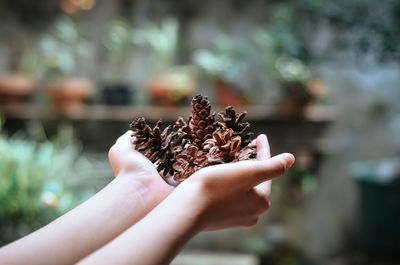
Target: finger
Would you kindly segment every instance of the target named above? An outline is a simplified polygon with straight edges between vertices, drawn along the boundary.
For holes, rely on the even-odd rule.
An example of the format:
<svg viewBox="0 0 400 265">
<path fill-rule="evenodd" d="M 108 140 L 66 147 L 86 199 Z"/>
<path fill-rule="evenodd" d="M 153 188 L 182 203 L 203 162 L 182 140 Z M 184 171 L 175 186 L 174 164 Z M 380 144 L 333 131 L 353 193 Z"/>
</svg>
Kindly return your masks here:
<svg viewBox="0 0 400 265">
<path fill-rule="evenodd" d="M 126 144 L 127 141 L 130 141 L 130 139 L 132 135 L 133 131 L 131 130 L 129 130 L 127 131 L 116 140 L 116 144 L 123 143 L 121 144 Z"/>
<path fill-rule="evenodd" d="M 132 144 L 130 139 L 131 137 L 132 131 L 129 130 L 126 132 L 117 139 L 115 143 L 110 149 L 108 153 L 108 157 L 115 176 L 116 175 L 118 174 L 120 165 L 118 161 L 119 161 L 118 157 L 121 152 L 130 151 L 132 150 Z"/>
<path fill-rule="evenodd" d="M 251 189 L 247 194 L 248 199 L 251 200 L 251 204 L 246 206 L 248 207 L 257 215 L 259 215 L 263 213 L 268 210 L 270 206 L 270 202 L 269 200 L 265 198 L 265 196 L 259 194 L 255 189 Z"/>
<path fill-rule="evenodd" d="M 234 163 L 225 164 L 206 167 L 195 173 L 196 175 L 200 175 L 199 178 L 209 178 L 212 182 L 230 186 L 230 187 L 250 190 L 249 189 L 265 181 L 281 176 L 294 162 L 294 155 L 286 153 L 274 157 L 265 161 L 242 161 Z M 209 176 L 213 176 L 210 179 Z"/>
<path fill-rule="evenodd" d="M 136 138 L 137 140 L 136 136 L 132 135 L 130 138 L 130 141 L 133 147 L 135 148 L 136 144 Z"/>
<path fill-rule="evenodd" d="M 132 146 L 134 150 L 134 146 L 133 141 L 135 138 L 132 137 L 132 133 L 134 133 L 130 130 L 129 130 L 126 132 L 117 139 L 115 144 L 114 145 L 117 149 L 122 150 L 132 150 Z"/>
<path fill-rule="evenodd" d="M 270 198 L 272 184 L 272 180 L 268 180 L 259 184 L 255 187 L 254 188 L 259 195 L 263 196 L 269 200 Z"/>
<path fill-rule="evenodd" d="M 267 136 L 264 134 L 262 134 L 258 136 L 256 140 L 257 154 L 257 160 L 265 160 L 270 158 L 270 149 Z"/>
<path fill-rule="evenodd" d="M 257 136 L 257 160 L 261 160 L 260 161 L 269 159 L 271 156 L 270 152 L 270 148 L 267 136 L 264 134 Z M 264 196 L 269 200 L 271 189 L 272 180 L 268 180 L 259 184 L 259 185 L 255 187 L 255 191 L 259 193 L 260 195 Z"/>
<path fill-rule="evenodd" d="M 285 153 L 273 157 L 267 160 L 261 161 L 254 161 L 259 163 L 259 165 L 256 169 L 254 173 L 249 180 L 254 181 L 251 185 L 255 186 L 261 183 L 272 180 L 273 179 L 282 176 L 285 172 L 288 169 L 292 166 L 295 160 L 294 156 L 289 153 Z"/>
</svg>

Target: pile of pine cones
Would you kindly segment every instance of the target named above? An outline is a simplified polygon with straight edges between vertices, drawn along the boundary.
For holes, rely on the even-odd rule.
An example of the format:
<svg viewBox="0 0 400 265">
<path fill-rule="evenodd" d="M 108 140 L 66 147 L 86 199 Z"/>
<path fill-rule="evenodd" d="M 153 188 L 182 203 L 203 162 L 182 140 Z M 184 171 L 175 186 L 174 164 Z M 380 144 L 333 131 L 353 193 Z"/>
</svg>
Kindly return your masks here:
<svg viewBox="0 0 400 265">
<path fill-rule="evenodd" d="M 232 106 L 226 107 L 224 112 L 218 113 L 222 120 L 216 122 L 215 113 L 211 113 L 211 108 L 210 103 L 207 98 L 197 94 L 192 100 L 192 114 L 186 122 L 184 118 L 179 117 L 171 131 L 171 126 L 166 127 L 162 132 L 160 129 L 161 121 L 160 119 L 152 129 L 146 122 L 144 118 L 138 118 L 129 125 L 134 131 L 132 135 L 136 138 L 135 143 L 137 150 L 141 152 L 154 163 L 161 176 L 170 184 L 177 185 L 198 170 L 204 167 L 217 164 L 235 162 L 255 158 L 256 152 L 255 147 L 249 145 L 251 133 L 247 133 L 250 124 L 242 121 L 246 114 L 245 112 L 237 114 Z"/>
</svg>

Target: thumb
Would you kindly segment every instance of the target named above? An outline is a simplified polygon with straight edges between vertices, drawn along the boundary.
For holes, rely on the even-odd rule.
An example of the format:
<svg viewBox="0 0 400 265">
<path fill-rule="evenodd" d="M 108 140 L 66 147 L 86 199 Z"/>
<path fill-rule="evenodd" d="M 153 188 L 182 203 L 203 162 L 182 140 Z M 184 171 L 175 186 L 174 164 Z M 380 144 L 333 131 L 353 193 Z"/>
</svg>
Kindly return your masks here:
<svg viewBox="0 0 400 265">
<path fill-rule="evenodd" d="M 293 155 L 285 152 L 284 154 L 278 155 L 270 159 L 261 161 L 242 161 L 234 163 L 225 164 L 206 167 L 195 173 L 195 175 L 202 175 L 199 177 L 211 176 L 215 182 L 218 178 L 221 184 L 228 185 L 231 187 L 235 187 L 239 189 L 250 189 L 258 184 L 271 179 L 276 178 L 284 174 L 287 169 L 291 167 L 295 160 Z"/>
<path fill-rule="evenodd" d="M 251 182 L 251 186 L 255 186 L 263 182 L 282 176 L 286 171 L 288 169 L 292 166 L 295 161 L 295 157 L 289 153 L 284 153 L 279 155 L 278 155 L 266 160 L 262 161 L 254 161 L 259 164 L 254 168 L 254 173 L 250 176 L 249 181 Z"/>
</svg>

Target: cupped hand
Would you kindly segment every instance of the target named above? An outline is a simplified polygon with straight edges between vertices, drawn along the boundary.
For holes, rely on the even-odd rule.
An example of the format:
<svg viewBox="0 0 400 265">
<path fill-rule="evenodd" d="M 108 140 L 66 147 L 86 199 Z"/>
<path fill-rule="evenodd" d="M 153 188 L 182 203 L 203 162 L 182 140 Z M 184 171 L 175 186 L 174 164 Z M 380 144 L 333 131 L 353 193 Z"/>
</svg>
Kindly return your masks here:
<svg viewBox="0 0 400 265">
<path fill-rule="evenodd" d="M 178 187 L 172 195 L 179 195 L 176 197 L 184 197 L 186 201 L 186 207 L 189 207 L 191 212 L 187 216 L 193 216 L 201 230 L 216 230 L 233 227 L 248 227 L 256 224 L 259 216 L 267 210 L 270 204 L 269 200 L 271 188 L 271 179 L 279 177 L 283 175 L 287 169 L 291 167 L 295 160 L 293 155 L 288 153 L 283 154 L 270 158 L 268 141 L 265 135 L 261 135 L 256 139 L 257 151 L 257 161 L 243 161 L 231 164 L 216 165 L 204 168 L 195 173 Z"/>
<path fill-rule="evenodd" d="M 129 130 L 117 139 L 116 143 L 110 149 L 108 154 L 111 166 L 113 170 L 114 174 L 117 178 L 124 178 L 136 183 L 143 185 L 144 190 L 152 194 L 154 198 L 154 206 L 160 202 L 172 192 L 174 188 L 166 183 L 160 176 L 152 162 L 139 152 L 135 150 L 134 137 L 131 136 L 133 132 Z"/>
<path fill-rule="evenodd" d="M 206 167 L 196 172 L 176 188 L 166 183 L 159 174 L 153 164 L 143 155 L 134 149 L 133 138 L 131 137 L 132 131 L 128 131 L 118 139 L 109 152 L 110 163 L 116 177 L 138 183 L 144 187 L 144 191 L 153 195 L 152 207 L 156 206 L 175 190 L 173 194 L 177 201 L 185 201 L 185 206 L 190 206 L 190 215 L 195 216 L 202 230 L 216 230 L 230 227 L 251 226 L 257 223 L 258 217 L 268 209 L 270 205 L 271 179 L 281 176 L 294 162 L 294 156 L 290 154 L 283 154 L 270 158 L 270 153 L 268 141 L 266 135 L 260 135 L 253 143 L 257 148 L 257 161 L 247 161 Z M 175 208 L 181 204 L 177 202 Z"/>
</svg>

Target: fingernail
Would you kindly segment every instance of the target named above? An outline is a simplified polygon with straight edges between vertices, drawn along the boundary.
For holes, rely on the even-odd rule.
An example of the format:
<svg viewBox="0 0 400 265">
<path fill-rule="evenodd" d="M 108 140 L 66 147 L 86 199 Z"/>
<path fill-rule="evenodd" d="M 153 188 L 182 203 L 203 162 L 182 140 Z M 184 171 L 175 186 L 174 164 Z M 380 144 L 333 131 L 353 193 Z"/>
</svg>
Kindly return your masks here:
<svg viewBox="0 0 400 265">
<path fill-rule="evenodd" d="M 291 154 L 289 153 L 284 154 L 283 156 L 286 161 L 286 168 L 288 169 L 293 165 L 295 161 L 295 157 Z"/>
</svg>

